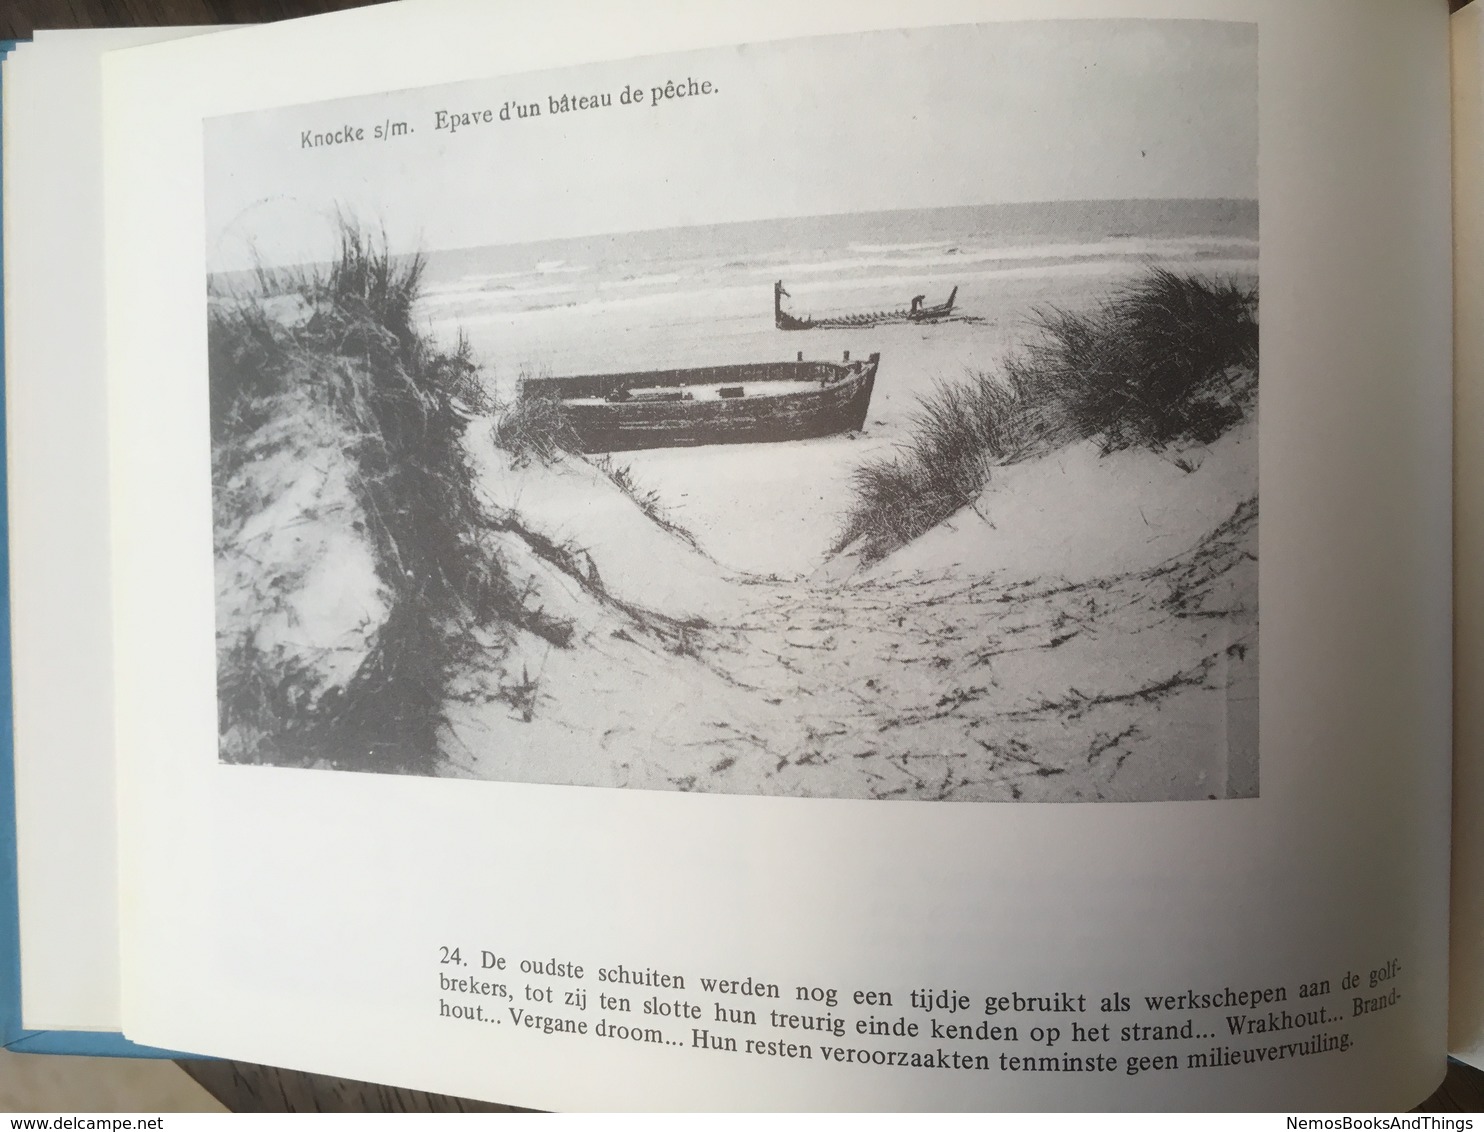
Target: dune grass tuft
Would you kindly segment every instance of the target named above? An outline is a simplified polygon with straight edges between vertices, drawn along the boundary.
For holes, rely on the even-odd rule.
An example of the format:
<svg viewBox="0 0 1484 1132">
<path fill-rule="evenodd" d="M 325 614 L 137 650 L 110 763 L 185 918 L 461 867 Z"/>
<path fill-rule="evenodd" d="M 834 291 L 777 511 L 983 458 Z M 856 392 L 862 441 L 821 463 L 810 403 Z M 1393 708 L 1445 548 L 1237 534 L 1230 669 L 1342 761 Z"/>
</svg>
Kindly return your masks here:
<svg viewBox="0 0 1484 1132">
<path fill-rule="evenodd" d="M 243 498 L 253 470 L 276 458 L 290 477 L 312 464 L 341 466 L 357 507 L 356 531 L 371 550 L 386 616 L 368 637 L 367 653 L 348 680 L 328 686 L 299 660 L 257 646 L 251 625 L 222 644 L 218 675 L 223 758 L 239 761 L 341 766 L 355 769 L 426 774 L 437 770 L 449 681 L 478 657 L 499 656 L 520 628 L 565 645 L 571 628 L 528 607 L 528 588 L 513 578 L 488 537 L 495 528 L 478 500 L 462 441 L 470 416 L 491 407 L 466 343 L 442 350 L 413 323 L 424 261 L 389 254 L 382 239 L 343 223 L 338 259 L 328 266 L 284 272 L 259 271 L 252 285 L 212 296 L 209 319 L 210 391 L 218 562 L 252 560 L 247 526 L 264 500 Z M 248 606 L 268 610 L 283 577 L 255 577 Z M 520 680 L 510 680 L 509 697 L 530 699 Z M 492 698 L 506 694 L 497 681 Z"/>
<path fill-rule="evenodd" d="M 1005 362 L 1001 373 L 981 373 L 959 382 L 940 382 L 919 403 L 907 440 L 895 455 L 862 464 L 853 475 L 854 499 L 833 549 L 854 546 L 866 562 L 874 561 L 914 539 L 978 497 L 996 465 L 1031 458 L 1081 440 L 1096 439 L 1105 453 L 1138 447 L 1154 450 L 1211 442 L 1244 418 L 1256 400 L 1258 358 L 1257 292 L 1227 280 L 1213 280 L 1155 267 L 1087 313 L 1045 308 L 1033 316 L 1031 340 Z"/>
<path fill-rule="evenodd" d="M 518 400 L 499 409 L 491 429 L 491 436 L 496 447 L 509 453 L 516 467 L 530 463 L 549 464 L 568 453 L 580 451 L 577 435 L 560 404 L 550 399 L 533 398 Z"/>
<path fill-rule="evenodd" d="M 1228 280 L 1210 280 L 1157 268 L 1116 293 L 1091 313 L 1079 314 L 1054 308 L 1036 313 L 1037 335 L 1006 366 L 1006 377 L 1019 402 L 1042 410 L 1026 436 L 1033 443 L 1097 437 L 1106 451 L 1140 447 L 1158 450 L 1180 443 L 1209 443 L 1242 419 L 1255 393 L 1258 349 L 1257 294 Z"/>
<path fill-rule="evenodd" d="M 576 431 L 560 402 L 549 397 L 526 397 L 521 391 L 512 404 L 496 404 L 491 436 L 496 447 L 509 453 L 516 467 L 532 462 L 550 464 L 566 454 L 581 452 L 581 445 Z M 519 383 L 523 386 L 527 378 L 533 376 L 548 377 L 546 373 L 532 374 L 522 368 Z"/>
</svg>

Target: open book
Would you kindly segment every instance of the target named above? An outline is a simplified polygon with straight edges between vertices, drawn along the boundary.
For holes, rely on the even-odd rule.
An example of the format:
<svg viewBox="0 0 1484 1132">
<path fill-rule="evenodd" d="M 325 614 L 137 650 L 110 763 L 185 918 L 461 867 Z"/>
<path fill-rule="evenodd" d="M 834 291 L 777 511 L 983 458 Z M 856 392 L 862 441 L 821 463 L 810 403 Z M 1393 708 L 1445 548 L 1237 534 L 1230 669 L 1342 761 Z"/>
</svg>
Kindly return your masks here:
<svg viewBox="0 0 1484 1132">
<path fill-rule="evenodd" d="M 4 64 L 6 335 L 22 1025 L 35 1031 L 117 1031 L 133 1042 L 546 1108 L 1400 1108 L 1440 1081 L 1448 1042 L 1453 247 L 1448 18 L 1441 5 L 1243 0 L 1087 0 L 707 6 L 430 0 L 113 50 L 105 39 L 25 46 Z M 1459 14 L 1459 302 L 1476 297 L 1480 26 Z M 1476 989 L 1483 969 L 1463 825 L 1453 985 Z M 1476 560 L 1460 559 L 1460 756 L 1478 731 L 1466 709 Z M 1454 1051 L 1484 1050 L 1484 994 L 1454 999 Z M 1459 320 L 1460 375 L 1479 367 L 1468 319 Z M 1460 473 L 1484 437 L 1463 429 Z M 1461 531 L 1479 501 L 1460 483 Z"/>
</svg>

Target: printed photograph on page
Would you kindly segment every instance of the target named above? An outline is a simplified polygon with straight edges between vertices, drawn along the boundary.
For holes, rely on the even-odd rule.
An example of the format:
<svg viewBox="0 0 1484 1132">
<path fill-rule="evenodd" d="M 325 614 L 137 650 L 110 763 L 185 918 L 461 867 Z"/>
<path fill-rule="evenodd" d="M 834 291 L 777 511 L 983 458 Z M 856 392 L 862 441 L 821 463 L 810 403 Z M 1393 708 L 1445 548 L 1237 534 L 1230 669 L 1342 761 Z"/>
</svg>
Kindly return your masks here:
<svg viewBox="0 0 1484 1132">
<path fill-rule="evenodd" d="M 1003 23 L 810 38 L 600 64 L 216 118 L 203 124 L 219 726 L 221 762 L 653 790 L 941 802 L 1214 801 L 1258 795 L 1258 62 L 1256 25 L 1192 20 L 1083 20 Z"/>
</svg>

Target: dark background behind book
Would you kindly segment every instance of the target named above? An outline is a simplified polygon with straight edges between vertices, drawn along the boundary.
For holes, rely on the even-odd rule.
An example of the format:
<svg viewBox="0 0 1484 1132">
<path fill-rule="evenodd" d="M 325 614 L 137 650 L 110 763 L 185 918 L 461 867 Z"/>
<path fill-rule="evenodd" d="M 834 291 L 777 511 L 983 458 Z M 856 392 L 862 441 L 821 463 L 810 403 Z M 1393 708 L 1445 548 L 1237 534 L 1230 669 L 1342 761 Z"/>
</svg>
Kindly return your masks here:
<svg viewBox="0 0 1484 1132">
<path fill-rule="evenodd" d="M 267 22 L 363 6 L 362 0 L 0 0 L 0 39 L 29 38 L 35 29 L 146 26 L 186 26 Z"/>
<path fill-rule="evenodd" d="M 521 1111 L 500 1106 L 234 1062 L 180 1062 L 181 1067 L 232 1111 Z M 173 25 L 247 24 L 293 18 L 362 6 L 358 0 L 0 0 L 0 39 L 27 38 L 37 29 Z M 1418 1111 L 1435 1113 L 1484 1110 L 1484 1072 L 1450 1062 L 1447 1080 Z M 1470 0 L 1446 0 L 1451 11 L 1463 7 Z"/>
</svg>

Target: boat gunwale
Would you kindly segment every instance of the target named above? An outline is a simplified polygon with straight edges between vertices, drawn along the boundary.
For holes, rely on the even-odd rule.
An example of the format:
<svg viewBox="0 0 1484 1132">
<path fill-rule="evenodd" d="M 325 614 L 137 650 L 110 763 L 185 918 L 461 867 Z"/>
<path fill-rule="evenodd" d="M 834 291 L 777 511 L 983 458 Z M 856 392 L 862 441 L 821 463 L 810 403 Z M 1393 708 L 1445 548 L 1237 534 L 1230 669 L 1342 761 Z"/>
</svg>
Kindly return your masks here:
<svg viewBox="0 0 1484 1132">
<path fill-rule="evenodd" d="M 853 360 L 797 360 L 690 367 L 662 370 L 634 371 L 528 378 L 521 382 L 519 396 L 521 400 L 541 398 L 561 402 L 578 398 L 607 397 L 619 389 L 668 389 L 692 386 L 766 384 L 770 382 L 827 382 L 831 375 L 843 380 L 876 370 L 879 365 L 879 351 Z M 750 400 L 760 394 L 742 398 L 727 398 L 731 400 Z"/>
</svg>

